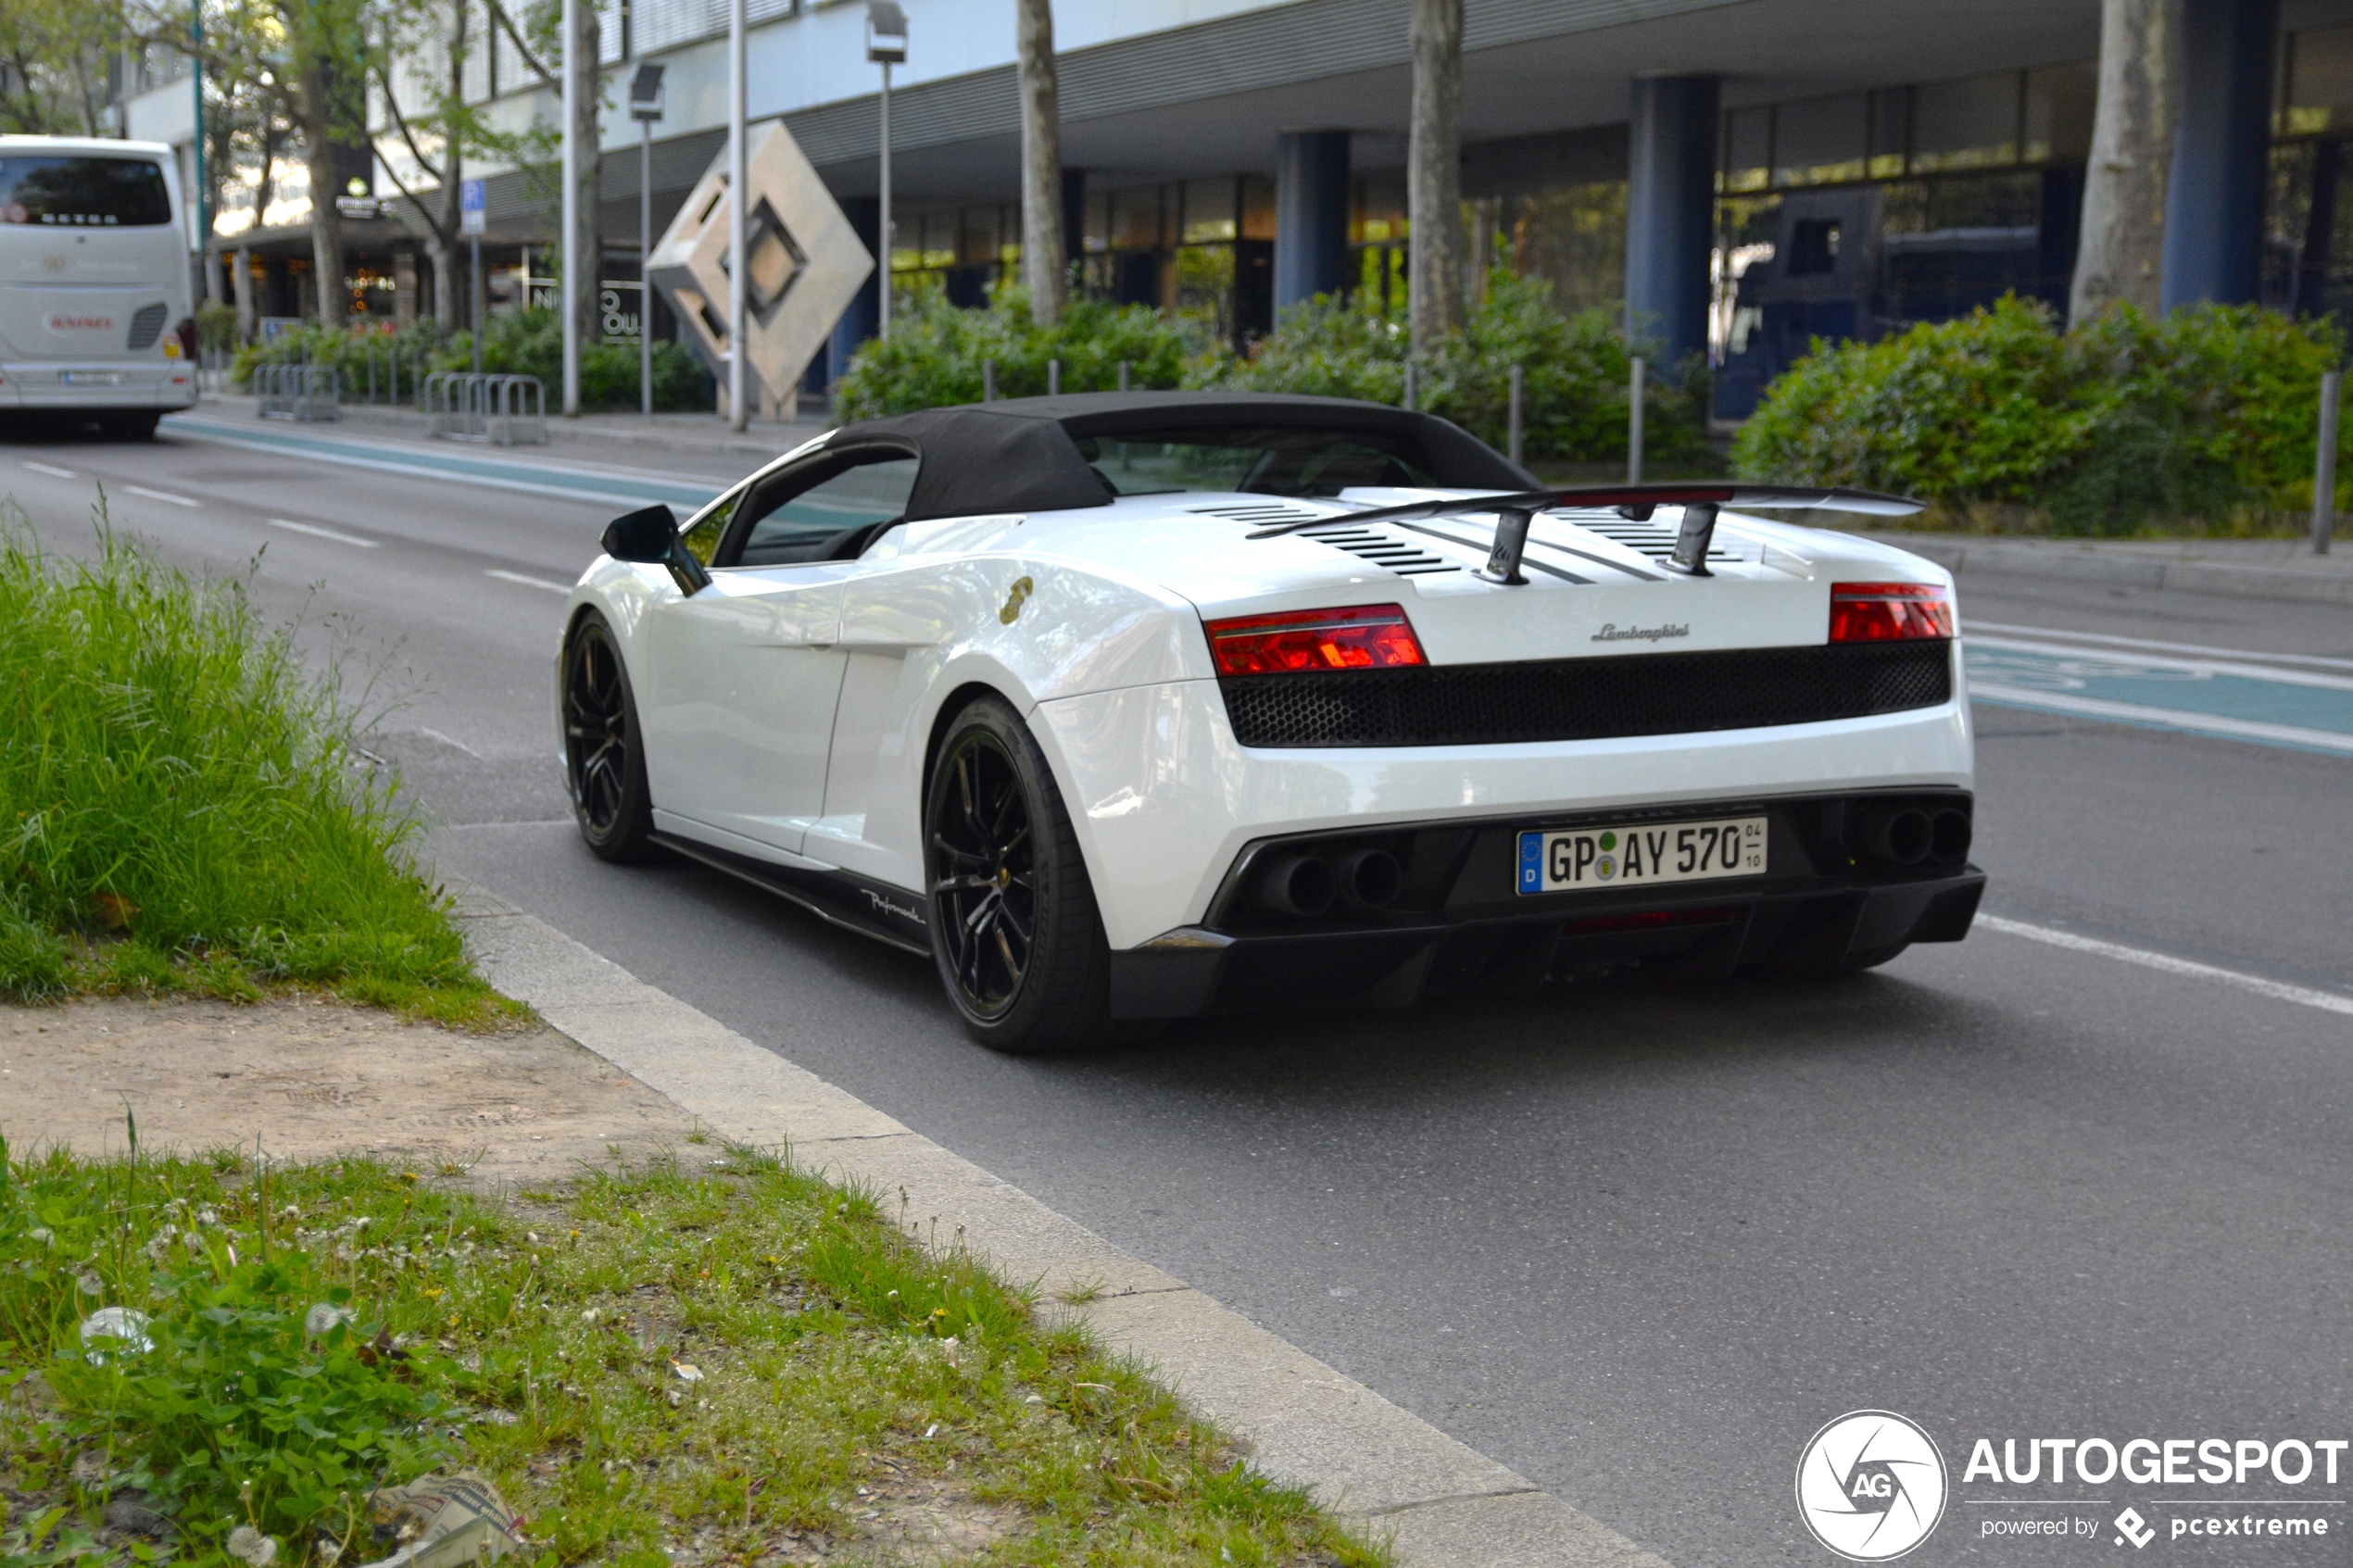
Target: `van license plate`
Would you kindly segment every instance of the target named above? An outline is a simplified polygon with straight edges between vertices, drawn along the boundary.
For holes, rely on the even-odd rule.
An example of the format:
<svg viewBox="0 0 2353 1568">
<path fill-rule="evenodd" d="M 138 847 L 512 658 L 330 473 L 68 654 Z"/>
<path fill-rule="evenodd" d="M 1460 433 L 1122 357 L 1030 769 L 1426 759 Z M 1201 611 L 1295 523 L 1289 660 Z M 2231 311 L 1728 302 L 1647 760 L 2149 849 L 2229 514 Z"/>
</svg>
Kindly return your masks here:
<svg viewBox="0 0 2353 1568">
<path fill-rule="evenodd" d="M 1651 885 L 1757 875 L 1766 872 L 1767 817 L 1528 831 L 1519 834 L 1516 885 L 1521 895 Z"/>
<path fill-rule="evenodd" d="M 116 385 L 120 383 L 121 378 L 120 372 L 67 371 L 59 373 L 61 383 L 71 385 Z"/>
</svg>

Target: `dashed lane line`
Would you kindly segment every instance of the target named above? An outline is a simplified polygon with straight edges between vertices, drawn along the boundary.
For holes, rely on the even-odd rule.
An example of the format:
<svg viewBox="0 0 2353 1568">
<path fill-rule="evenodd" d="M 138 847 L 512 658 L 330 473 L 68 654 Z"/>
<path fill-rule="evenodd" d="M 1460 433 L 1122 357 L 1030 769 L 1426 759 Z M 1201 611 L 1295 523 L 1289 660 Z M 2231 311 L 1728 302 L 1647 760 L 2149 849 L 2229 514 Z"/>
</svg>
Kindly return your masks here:
<svg viewBox="0 0 2353 1568">
<path fill-rule="evenodd" d="M 380 542 L 316 524 L 279 518 L 269 518 L 268 522 L 272 526 L 356 547 L 366 548 L 379 548 Z"/>
<path fill-rule="evenodd" d="M 126 493 L 146 498 L 189 508 L 200 508 L 203 503 L 197 499 L 135 485 L 126 484 L 122 487 Z"/>
<path fill-rule="evenodd" d="M 81 477 L 77 471 L 53 465 L 28 459 L 19 461 L 23 468 L 62 479 L 74 480 Z"/>
<path fill-rule="evenodd" d="M 2177 975 L 2211 981 L 2270 998 L 2341 1015 L 2353 1016 L 2353 997 L 2268 979 L 2264 977 L 1994 915 L 1981 913 L 1974 923 L 2009 935 Z"/>
<path fill-rule="evenodd" d="M 484 574 L 491 578 L 522 585 L 569 595 L 573 585 L 504 570 L 489 569 Z"/>
</svg>

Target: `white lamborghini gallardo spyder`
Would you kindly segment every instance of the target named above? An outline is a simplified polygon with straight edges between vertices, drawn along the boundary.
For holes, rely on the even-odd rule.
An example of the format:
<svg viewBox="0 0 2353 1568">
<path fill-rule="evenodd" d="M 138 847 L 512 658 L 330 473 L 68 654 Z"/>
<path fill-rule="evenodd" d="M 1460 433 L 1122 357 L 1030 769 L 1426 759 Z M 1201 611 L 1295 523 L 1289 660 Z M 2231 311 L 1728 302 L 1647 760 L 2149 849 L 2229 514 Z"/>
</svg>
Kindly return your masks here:
<svg viewBox="0 0 2353 1568">
<path fill-rule="evenodd" d="M 765 466 L 684 524 L 661 507 L 617 520 L 573 596 L 557 671 L 557 707 L 579 828 L 596 854 L 622 862 L 673 851 L 761 884 L 841 924 L 929 956 L 969 1032 L 1007 1051 L 1067 1050 L 1157 1020 L 1251 1008 L 1513 992 L 1604 970 L 1851 972 L 1968 933 L 1984 880 L 1970 863 L 1972 747 L 1948 573 L 1896 548 L 1745 514 L 1799 506 L 1899 515 L 1916 505 L 1887 495 L 1713 482 L 1554 491 L 1446 420 L 1380 406 L 1295 396 L 1162 393 L 1071 395 L 939 409 L 840 427 Z"/>
</svg>

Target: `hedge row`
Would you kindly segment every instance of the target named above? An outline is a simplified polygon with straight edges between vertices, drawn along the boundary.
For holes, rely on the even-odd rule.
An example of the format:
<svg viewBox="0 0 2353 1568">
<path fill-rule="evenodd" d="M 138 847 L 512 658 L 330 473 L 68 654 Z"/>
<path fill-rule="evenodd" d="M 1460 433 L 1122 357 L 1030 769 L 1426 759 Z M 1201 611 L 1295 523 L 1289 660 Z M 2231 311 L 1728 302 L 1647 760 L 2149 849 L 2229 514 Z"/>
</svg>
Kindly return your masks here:
<svg viewBox="0 0 2353 1568">
<path fill-rule="evenodd" d="M 231 374 L 238 385 L 246 386 L 257 365 L 307 363 L 338 368 L 346 397 L 365 396 L 372 355 L 376 388 L 388 399 L 392 383 L 392 361 L 398 358 L 403 398 L 410 397 L 422 373 L 472 370 L 472 335 L 462 331 L 437 341 L 434 322 L 424 319 L 400 332 L 306 326 L 238 350 Z M 536 376 L 554 403 L 561 384 L 561 321 L 553 309 L 535 307 L 492 320 L 484 339 L 484 371 Z M 640 408 L 640 351 L 636 345 L 595 342 L 582 345 L 582 400 L 587 409 Z M 664 411 L 709 409 L 711 406 L 709 380 L 699 358 L 683 342 L 656 341 L 653 357 L 655 408 Z"/>
</svg>

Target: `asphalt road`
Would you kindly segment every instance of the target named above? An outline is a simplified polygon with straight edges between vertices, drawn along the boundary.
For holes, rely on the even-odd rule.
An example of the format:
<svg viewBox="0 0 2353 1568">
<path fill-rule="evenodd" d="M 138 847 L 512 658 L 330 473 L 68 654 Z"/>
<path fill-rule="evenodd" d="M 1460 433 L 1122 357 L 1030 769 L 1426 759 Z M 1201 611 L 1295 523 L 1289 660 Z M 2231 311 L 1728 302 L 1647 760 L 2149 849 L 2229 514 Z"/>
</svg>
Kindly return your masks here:
<svg viewBox="0 0 2353 1568">
<path fill-rule="evenodd" d="M 1061 1061 L 994 1058 L 957 1031 L 926 968 L 689 865 L 619 871 L 588 857 L 565 819 L 547 693 L 561 598 L 615 505 L 169 438 L 151 447 L 0 445 L 0 476 L 57 550 L 85 548 L 92 481 L 107 483 L 113 514 L 174 559 L 227 571 L 262 553 L 254 592 L 274 612 L 308 607 L 309 647 L 340 644 L 407 699 L 381 721 L 376 749 L 400 765 L 434 822 L 429 852 L 669 991 L 865 1098 L 1499 1459 L 1682 1568 L 1832 1561 L 1801 1528 L 1791 1482 L 1802 1446 L 1825 1421 L 1860 1407 L 1903 1411 L 1936 1436 L 1956 1500 L 1912 1562 L 2111 1560 L 2107 1517 L 2129 1501 L 2160 1524 L 2196 1503 L 2334 1500 L 2329 1537 L 2162 1546 L 2205 1562 L 2346 1562 L 2353 1462 L 2339 1486 L 1993 1486 L 1961 1473 L 1978 1437 L 2353 1437 L 2347 1194 L 2353 1187 L 2353 1019 L 2197 973 L 2170 973 L 1991 929 L 1831 986 L 1576 985 L 1530 1001 L 1267 1017 L 1179 1027 L 1147 1046 Z M 2352 993 L 2353 757 L 2062 713 L 1981 705 L 1979 846 L 1993 914 L 2288 984 Z M 1965 622 L 2353 661 L 2353 611 L 2055 584 L 1964 584 Z M 2047 1516 L 2061 1499 L 2103 1521 L 2095 1539 L 1986 1539 L 1986 1519 Z M 605 468 L 610 486 L 661 479 L 636 457 Z M 729 468 L 663 460 L 669 474 L 706 483 Z"/>
</svg>

